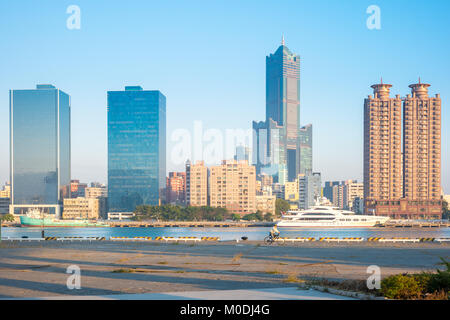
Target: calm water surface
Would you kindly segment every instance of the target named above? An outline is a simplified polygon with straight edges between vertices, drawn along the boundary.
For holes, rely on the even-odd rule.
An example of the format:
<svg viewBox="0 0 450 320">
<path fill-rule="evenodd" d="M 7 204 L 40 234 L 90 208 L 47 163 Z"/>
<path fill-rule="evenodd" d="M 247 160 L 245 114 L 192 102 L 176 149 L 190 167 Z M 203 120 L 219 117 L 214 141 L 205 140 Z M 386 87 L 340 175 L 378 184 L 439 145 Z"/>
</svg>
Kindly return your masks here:
<svg viewBox="0 0 450 320">
<path fill-rule="evenodd" d="M 115 237 L 146 237 L 169 236 L 173 237 L 190 236 L 200 237 L 204 236 L 213 237 L 220 237 L 221 240 L 234 240 L 246 236 L 250 240 L 262 240 L 269 232 L 271 228 L 267 227 L 231 228 L 183 228 L 179 227 L 163 228 L 114 228 L 104 227 L 102 228 L 45 228 L 45 236 L 70 237 L 70 236 Z M 327 228 L 304 228 L 300 229 L 290 228 L 279 228 L 282 237 L 313 237 L 317 238 L 322 237 L 386 237 L 450 237 L 450 228 L 352 228 L 333 229 Z M 18 228 L 2 227 L 2 237 L 20 237 L 24 236 L 33 237 L 41 237 L 41 228 L 36 228 L 22 227 Z"/>
</svg>

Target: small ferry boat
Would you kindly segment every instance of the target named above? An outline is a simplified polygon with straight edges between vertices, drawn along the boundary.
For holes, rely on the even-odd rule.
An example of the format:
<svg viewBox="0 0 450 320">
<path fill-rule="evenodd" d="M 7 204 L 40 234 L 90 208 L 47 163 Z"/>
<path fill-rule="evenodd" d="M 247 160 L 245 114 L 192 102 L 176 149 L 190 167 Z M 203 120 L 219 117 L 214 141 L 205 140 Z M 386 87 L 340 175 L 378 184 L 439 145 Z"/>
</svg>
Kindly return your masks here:
<svg viewBox="0 0 450 320">
<path fill-rule="evenodd" d="M 279 227 L 308 227 L 312 228 L 316 227 L 320 228 L 327 227 L 340 227 L 344 228 L 351 227 L 371 227 L 383 224 L 391 218 L 384 216 L 362 215 L 355 214 L 352 211 L 342 210 L 337 207 L 317 205 L 305 210 L 294 210 L 288 211 L 276 225 Z"/>
<path fill-rule="evenodd" d="M 31 209 L 24 215 L 20 216 L 21 226 L 26 227 L 108 227 L 109 225 L 100 222 L 81 219 L 79 220 L 63 220 L 55 219 L 52 215 L 44 214 L 38 209 Z"/>
</svg>

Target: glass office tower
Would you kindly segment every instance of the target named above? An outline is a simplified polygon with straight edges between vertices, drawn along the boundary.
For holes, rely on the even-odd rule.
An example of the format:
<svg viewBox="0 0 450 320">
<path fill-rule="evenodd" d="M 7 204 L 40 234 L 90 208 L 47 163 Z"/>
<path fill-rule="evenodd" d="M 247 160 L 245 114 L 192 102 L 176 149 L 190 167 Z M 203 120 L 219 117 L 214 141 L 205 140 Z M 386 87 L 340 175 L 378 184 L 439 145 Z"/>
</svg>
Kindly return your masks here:
<svg viewBox="0 0 450 320">
<path fill-rule="evenodd" d="M 127 86 L 124 91 L 108 91 L 108 212 L 133 212 L 138 205 L 159 205 L 164 199 L 166 179 L 166 97 L 159 91 L 147 91 L 138 86 Z"/>
<path fill-rule="evenodd" d="M 44 212 L 60 216 L 63 199 L 70 196 L 70 96 L 52 85 L 37 85 L 36 89 L 24 90 L 10 90 L 10 163 L 11 197 L 10 213 L 24 214 L 31 208 L 38 208 Z"/>
<path fill-rule="evenodd" d="M 295 181 L 300 170 L 300 162 L 299 157 L 300 149 L 298 141 L 298 131 L 300 127 L 300 57 L 289 50 L 285 45 L 283 38 L 282 43 L 275 53 L 266 57 L 266 123 L 270 119 L 274 120 L 278 125 L 283 127 L 285 136 L 284 147 L 286 154 L 286 164 L 289 181 Z"/>
</svg>

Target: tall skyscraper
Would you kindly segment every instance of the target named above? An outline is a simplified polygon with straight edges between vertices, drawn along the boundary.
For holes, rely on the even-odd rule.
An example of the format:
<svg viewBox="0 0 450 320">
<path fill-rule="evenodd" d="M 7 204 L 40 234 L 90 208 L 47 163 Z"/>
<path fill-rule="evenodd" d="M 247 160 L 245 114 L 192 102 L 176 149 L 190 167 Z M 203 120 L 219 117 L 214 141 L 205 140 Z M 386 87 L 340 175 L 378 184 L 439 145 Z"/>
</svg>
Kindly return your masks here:
<svg viewBox="0 0 450 320">
<path fill-rule="evenodd" d="M 298 133 L 300 126 L 300 57 L 289 50 L 285 45 L 283 37 L 281 46 L 277 49 L 275 53 L 266 57 L 266 121 L 273 120 L 284 129 L 284 139 L 283 143 L 286 155 L 287 178 L 289 182 L 295 180 L 300 170 Z"/>
<path fill-rule="evenodd" d="M 42 211 L 60 217 L 63 199 L 70 196 L 70 113 L 71 103 L 69 95 L 49 84 L 36 85 L 36 89 L 24 90 L 10 90 L 10 165 L 11 187 L 11 198 L 10 213 L 25 214 L 29 208 L 38 208 Z"/>
<path fill-rule="evenodd" d="M 139 86 L 127 86 L 124 91 L 108 91 L 108 208 L 108 212 L 133 212 L 138 205 L 158 205 L 165 199 L 166 171 L 166 97 L 159 91 L 148 91 Z"/>
<path fill-rule="evenodd" d="M 275 52 L 266 57 L 266 121 L 258 123 L 254 122 L 253 127 L 257 132 L 254 141 L 254 150 L 257 154 L 254 160 L 261 161 L 261 154 L 266 153 L 273 165 L 263 164 L 256 162 L 258 175 L 263 172 L 263 168 L 270 168 L 275 181 L 279 183 L 283 184 L 287 181 L 294 181 L 301 170 L 299 128 L 300 130 L 300 57 L 289 50 L 285 45 L 283 38 L 281 46 Z M 276 139 L 266 138 L 267 145 L 261 144 L 261 133 L 265 129 L 269 138 L 275 130 L 279 132 Z M 274 158 L 274 150 L 278 151 L 280 155 Z"/>
<path fill-rule="evenodd" d="M 394 98 L 389 98 L 389 92 L 391 85 L 383 84 L 373 85 L 374 95 L 365 100 L 364 115 L 364 199 L 365 212 L 370 214 L 389 215 L 398 218 L 439 218 L 441 214 L 440 192 L 441 130 L 440 126 L 441 116 L 441 100 L 438 94 L 434 97 L 428 97 L 428 84 L 424 84 L 420 83 L 411 85 L 412 93 L 401 99 L 399 95 Z M 403 99 L 403 154 L 402 151 L 402 126 L 401 111 Z"/>
</svg>

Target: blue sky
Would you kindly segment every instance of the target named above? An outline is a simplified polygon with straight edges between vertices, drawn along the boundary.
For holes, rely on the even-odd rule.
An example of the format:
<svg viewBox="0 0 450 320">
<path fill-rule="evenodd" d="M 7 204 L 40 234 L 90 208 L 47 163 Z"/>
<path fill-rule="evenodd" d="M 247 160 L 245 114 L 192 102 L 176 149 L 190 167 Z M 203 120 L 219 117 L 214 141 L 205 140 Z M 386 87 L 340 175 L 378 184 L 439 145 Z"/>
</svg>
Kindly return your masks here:
<svg viewBox="0 0 450 320">
<path fill-rule="evenodd" d="M 314 170 L 322 172 L 323 180 L 362 179 L 363 139 L 363 100 L 371 91 L 370 85 L 378 82 L 382 75 L 384 82 L 393 84 L 392 93 L 406 95 L 411 90 L 407 87 L 418 79 L 431 84 L 430 94 L 440 93 L 442 98 L 442 179 L 445 193 L 450 193 L 449 105 L 450 89 L 450 34 L 450 1 L 364 0 L 328 1 L 147 1 L 88 1 L 72 0 L 10 1 L 0 0 L 0 183 L 9 180 L 9 111 L 8 89 L 34 88 L 37 83 L 52 83 L 72 96 L 72 177 L 86 182 L 97 181 L 106 182 L 107 147 L 106 140 L 106 91 L 122 90 L 125 85 L 141 85 L 144 89 L 161 91 L 167 98 L 168 160 L 172 144 L 170 140 L 171 132 L 178 128 L 193 129 L 194 120 L 202 120 L 204 129 L 251 128 L 251 120 L 265 120 L 265 56 L 275 51 L 283 33 L 288 47 L 301 56 L 301 124 L 313 123 L 314 137 Z M 66 28 L 67 7 L 74 4 L 81 8 L 81 30 L 70 30 Z M 381 8 L 381 30 L 368 30 L 366 8 L 374 4 Z M 168 171 L 183 169 L 168 161 Z"/>
</svg>

